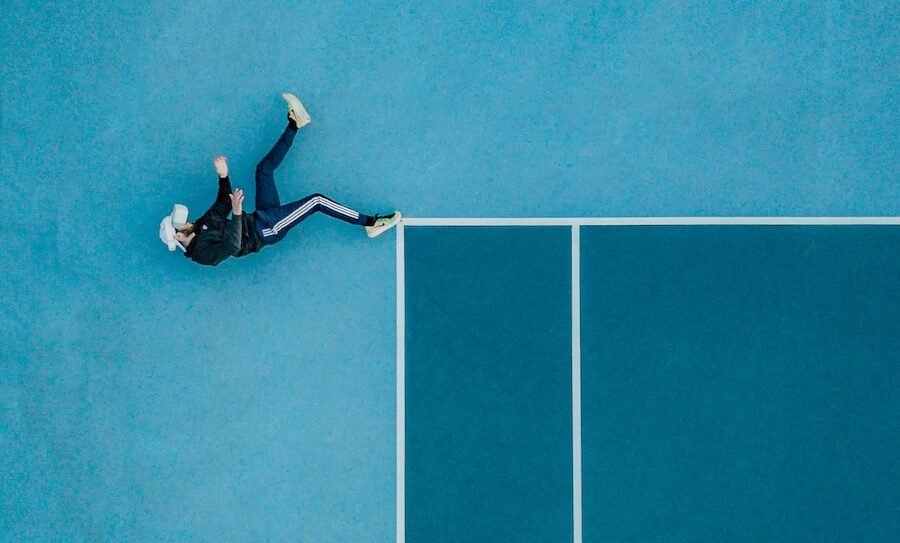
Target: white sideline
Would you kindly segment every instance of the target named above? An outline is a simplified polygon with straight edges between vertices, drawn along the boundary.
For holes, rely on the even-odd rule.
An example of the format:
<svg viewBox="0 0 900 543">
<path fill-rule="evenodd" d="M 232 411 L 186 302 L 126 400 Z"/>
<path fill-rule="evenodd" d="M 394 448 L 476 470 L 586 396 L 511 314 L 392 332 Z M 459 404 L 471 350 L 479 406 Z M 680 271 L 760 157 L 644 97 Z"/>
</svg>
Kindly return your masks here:
<svg viewBox="0 0 900 543">
<path fill-rule="evenodd" d="M 397 307 L 397 327 L 396 348 L 397 352 L 396 373 L 397 386 L 396 397 L 396 460 L 397 481 L 396 496 L 396 543 L 405 543 L 405 336 L 405 270 L 404 225 L 401 221 L 396 227 L 396 285 Z"/>
<path fill-rule="evenodd" d="M 582 451 L 581 418 L 581 370 L 580 271 L 580 226 L 576 224 L 571 227 L 571 233 L 572 241 L 571 254 L 572 297 L 571 301 L 572 319 L 572 428 L 573 463 L 573 525 L 574 543 L 582 543 Z"/>
<path fill-rule="evenodd" d="M 882 216 L 884 217 L 621 217 L 599 218 L 540 218 L 536 217 L 506 218 L 403 218 L 402 222 L 407 226 L 576 226 L 666 226 L 689 225 L 900 225 L 900 216 L 896 217 Z"/>
</svg>

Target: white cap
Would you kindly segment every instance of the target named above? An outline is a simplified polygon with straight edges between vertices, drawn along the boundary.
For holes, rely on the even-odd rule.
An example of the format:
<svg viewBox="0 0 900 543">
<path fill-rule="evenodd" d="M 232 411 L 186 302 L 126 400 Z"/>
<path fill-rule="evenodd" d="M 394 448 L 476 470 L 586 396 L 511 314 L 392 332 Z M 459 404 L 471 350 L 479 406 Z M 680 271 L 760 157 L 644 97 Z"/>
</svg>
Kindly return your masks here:
<svg viewBox="0 0 900 543">
<path fill-rule="evenodd" d="M 175 230 L 181 228 L 186 224 L 188 215 L 188 207 L 176 203 L 171 214 L 163 218 L 160 224 L 160 240 L 167 245 L 169 251 L 175 251 L 176 247 L 180 248 L 185 252 L 185 248 L 175 239 Z"/>
<path fill-rule="evenodd" d="M 175 204 L 171 215 L 172 219 L 172 223 L 173 227 L 177 230 L 185 226 L 188 218 L 188 209 L 185 205 L 179 204 Z"/>
</svg>

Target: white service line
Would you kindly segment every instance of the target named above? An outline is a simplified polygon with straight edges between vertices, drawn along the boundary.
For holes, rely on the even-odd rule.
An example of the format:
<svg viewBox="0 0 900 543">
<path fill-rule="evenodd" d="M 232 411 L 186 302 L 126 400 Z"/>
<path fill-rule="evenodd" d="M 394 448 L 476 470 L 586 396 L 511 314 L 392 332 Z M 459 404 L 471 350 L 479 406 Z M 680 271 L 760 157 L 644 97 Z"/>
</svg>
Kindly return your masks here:
<svg viewBox="0 0 900 543">
<path fill-rule="evenodd" d="M 581 412 L 581 360 L 580 277 L 580 225 L 572 225 L 571 265 L 572 295 L 571 305 L 572 313 L 572 428 L 573 464 L 573 523 L 574 543 L 582 543 L 582 475 Z"/>
<path fill-rule="evenodd" d="M 397 475 L 396 488 L 396 543 L 405 543 L 405 279 L 404 224 L 401 222 L 396 225 L 396 294 L 397 298 L 396 377 L 396 471 Z"/>
<path fill-rule="evenodd" d="M 541 218 L 537 217 L 509 218 L 403 218 L 404 225 L 412 227 L 417 226 L 576 226 L 667 226 L 690 225 L 900 225 L 900 217 L 882 217 L 622 217 L 600 218 Z"/>
</svg>

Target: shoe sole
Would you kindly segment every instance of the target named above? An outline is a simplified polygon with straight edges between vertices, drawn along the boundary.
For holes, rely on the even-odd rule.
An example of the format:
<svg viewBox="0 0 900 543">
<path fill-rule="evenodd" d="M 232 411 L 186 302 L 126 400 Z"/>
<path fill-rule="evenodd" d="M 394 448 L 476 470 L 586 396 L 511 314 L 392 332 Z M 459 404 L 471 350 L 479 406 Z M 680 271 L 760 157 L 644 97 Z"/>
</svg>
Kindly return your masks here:
<svg viewBox="0 0 900 543">
<path fill-rule="evenodd" d="M 399 211 L 395 213 L 397 218 L 393 222 L 386 226 L 378 228 L 377 230 L 373 230 L 371 234 L 367 229 L 367 236 L 370 238 L 375 238 L 381 235 L 391 229 L 395 227 L 399 222 L 402 216 Z"/>
<path fill-rule="evenodd" d="M 297 118 L 295 120 L 299 128 L 311 122 L 311 118 L 303 105 L 297 97 L 290 93 L 283 93 L 282 97 L 287 103 L 289 108 Z"/>
</svg>

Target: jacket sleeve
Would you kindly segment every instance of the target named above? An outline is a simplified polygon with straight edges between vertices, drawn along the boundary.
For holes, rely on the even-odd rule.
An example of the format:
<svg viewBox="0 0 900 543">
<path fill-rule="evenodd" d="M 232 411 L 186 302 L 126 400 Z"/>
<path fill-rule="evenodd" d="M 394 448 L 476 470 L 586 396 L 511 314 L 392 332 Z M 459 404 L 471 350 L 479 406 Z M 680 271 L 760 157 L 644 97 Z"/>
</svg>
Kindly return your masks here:
<svg viewBox="0 0 900 543">
<path fill-rule="evenodd" d="M 191 254 L 191 259 L 200 264 L 215 266 L 231 256 L 237 255 L 240 251 L 241 247 L 242 229 L 242 215 L 231 216 L 227 224 L 224 239 L 208 240 L 204 240 L 194 248 Z"/>
<path fill-rule="evenodd" d="M 225 219 L 231 210 L 231 202 L 230 195 L 232 191 L 229 177 L 219 178 L 219 185 L 216 200 L 209 210 L 203 215 L 220 219 Z"/>
</svg>

